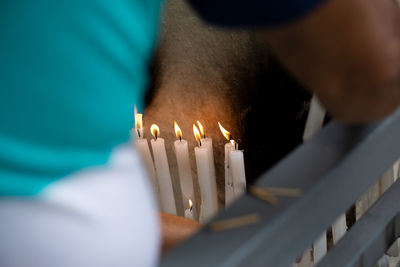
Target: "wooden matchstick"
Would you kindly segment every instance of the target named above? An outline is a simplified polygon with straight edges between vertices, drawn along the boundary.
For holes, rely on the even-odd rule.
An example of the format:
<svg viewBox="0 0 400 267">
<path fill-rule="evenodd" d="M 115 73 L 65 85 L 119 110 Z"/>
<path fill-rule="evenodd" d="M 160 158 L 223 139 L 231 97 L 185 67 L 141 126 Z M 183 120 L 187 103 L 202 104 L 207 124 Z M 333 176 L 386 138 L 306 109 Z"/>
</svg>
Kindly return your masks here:
<svg viewBox="0 0 400 267">
<path fill-rule="evenodd" d="M 256 213 L 252 213 L 254 214 L 250 214 L 233 218 L 219 221 L 211 223 L 209 226 L 210 230 L 211 230 L 215 232 L 227 230 L 244 226 L 258 223 L 260 220 L 260 215 Z"/>
<path fill-rule="evenodd" d="M 293 188 L 275 187 L 263 187 L 262 189 L 269 191 L 272 194 L 276 196 L 291 197 L 300 197 L 302 194 L 302 190 L 297 188 Z"/>
<path fill-rule="evenodd" d="M 248 192 L 253 195 L 267 202 L 272 205 L 276 205 L 279 201 L 278 200 L 273 194 L 268 191 L 264 189 L 249 185 L 248 188 Z"/>
</svg>

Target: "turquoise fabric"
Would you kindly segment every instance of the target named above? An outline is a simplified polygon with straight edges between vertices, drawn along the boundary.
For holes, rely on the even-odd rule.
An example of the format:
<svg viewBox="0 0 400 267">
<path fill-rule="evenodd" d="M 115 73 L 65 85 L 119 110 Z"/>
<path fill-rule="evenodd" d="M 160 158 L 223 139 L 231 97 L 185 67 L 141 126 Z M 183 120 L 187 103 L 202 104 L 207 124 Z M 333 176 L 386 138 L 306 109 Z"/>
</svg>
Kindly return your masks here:
<svg viewBox="0 0 400 267">
<path fill-rule="evenodd" d="M 73 172 L 83 168 L 106 163 L 112 149 L 116 146 L 129 140 L 129 132 L 133 124 L 133 107 L 135 102 L 140 110 L 147 82 L 147 70 L 156 39 L 161 0 L 38 0 L 34 1 L 22 0 L 0 1 L 0 187 L 0 195 L 30 195 L 38 193 L 44 186 Z"/>
</svg>

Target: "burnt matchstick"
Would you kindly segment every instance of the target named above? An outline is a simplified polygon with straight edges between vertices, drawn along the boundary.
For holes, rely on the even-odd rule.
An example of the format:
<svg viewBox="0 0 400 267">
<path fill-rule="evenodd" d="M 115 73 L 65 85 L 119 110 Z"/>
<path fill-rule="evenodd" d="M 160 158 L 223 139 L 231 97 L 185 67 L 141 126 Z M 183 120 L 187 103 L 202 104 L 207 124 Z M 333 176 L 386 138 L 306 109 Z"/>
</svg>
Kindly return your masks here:
<svg viewBox="0 0 400 267">
<path fill-rule="evenodd" d="M 272 205 L 274 205 L 278 204 L 279 201 L 275 195 L 264 189 L 249 185 L 248 188 L 248 192 L 252 195 L 263 200 Z"/>
<path fill-rule="evenodd" d="M 223 231 L 236 228 L 241 227 L 248 225 L 259 223 L 261 219 L 260 215 L 256 213 L 252 213 L 254 214 L 250 214 L 233 218 L 214 222 L 209 225 L 210 230 L 215 231 L 213 232 Z"/>
</svg>

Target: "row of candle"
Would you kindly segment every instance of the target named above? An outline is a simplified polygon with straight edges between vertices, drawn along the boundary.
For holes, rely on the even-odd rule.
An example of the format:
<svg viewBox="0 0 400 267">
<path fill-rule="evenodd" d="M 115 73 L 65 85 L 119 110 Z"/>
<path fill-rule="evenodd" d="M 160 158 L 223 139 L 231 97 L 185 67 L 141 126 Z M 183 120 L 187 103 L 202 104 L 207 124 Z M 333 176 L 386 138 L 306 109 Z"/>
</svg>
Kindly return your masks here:
<svg viewBox="0 0 400 267">
<path fill-rule="evenodd" d="M 212 138 L 205 136 L 205 130 L 201 123 L 197 120 L 197 126 L 193 123 L 193 132 L 198 145 L 194 149 L 198 177 L 199 181 L 201 197 L 200 212 L 199 216 L 195 216 L 193 206 L 194 194 L 193 179 L 190 164 L 188 142 L 183 139 L 182 132 L 177 123 L 174 121 L 174 127 L 177 139 L 174 143 L 174 148 L 177 162 L 180 185 L 185 213 L 185 217 L 193 219 L 198 217 L 200 222 L 204 222 L 214 215 L 218 210 L 217 190 L 216 181 Z M 143 134 L 143 115 L 139 113 L 135 113 L 135 132 L 137 137 L 135 141 L 136 146 L 143 160 L 151 180 L 153 187 L 158 199 L 161 211 L 172 214 L 177 214 L 175 199 L 173 192 L 171 176 L 165 146 L 165 140 L 160 137 L 160 129 L 155 123 L 149 128 L 154 138 L 150 140 L 154 161 L 151 155 L 147 140 Z M 218 122 L 218 124 L 223 134 L 229 141 L 225 146 L 225 194 L 226 206 L 245 191 L 246 185 L 243 151 L 239 150 L 237 144 L 232 138 L 229 132 Z"/>
</svg>

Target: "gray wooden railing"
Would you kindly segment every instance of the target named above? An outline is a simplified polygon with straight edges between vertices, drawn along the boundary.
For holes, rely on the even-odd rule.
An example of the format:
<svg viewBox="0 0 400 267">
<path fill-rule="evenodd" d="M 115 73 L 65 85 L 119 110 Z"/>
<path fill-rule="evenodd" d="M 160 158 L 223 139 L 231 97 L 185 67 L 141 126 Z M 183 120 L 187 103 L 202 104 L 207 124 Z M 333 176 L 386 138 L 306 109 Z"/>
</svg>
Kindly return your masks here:
<svg viewBox="0 0 400 267">
<path fill-rule="evenodd" d="M 317 238 L 320 233 L 328 228 L 337 217 L 348 209 L 368 187 L 374 183 L 384 171 L 400 157 L 400 109 L 390 117 L 375 124 L 360 126 L 347 126 L 333 121 L 307 142 L 297 148 L 268 172 L 258 179 L 256 186 L 285 187 L 294 187 L 302 190 L 303 194 L 300 198 L 279 198 L 279 204 L 274 206 L 249 194 L 245 195 L 226 209 L 220 212 L 212 221 L 216 221 L 254 213 L 259 214 L 261 219 L 259 223 L 213 233 L 207 226 L 196 235 L 173 251 L 162 261 L 161 266 L 190 267 L 219 266 L 223 267 L 240 266 L 290 266 L 299 255 Z M 372 266 L 400 233 L 400 185 L 397 181 L 368 212 L 328 254 L 318 266 Z"/>
</svg>

